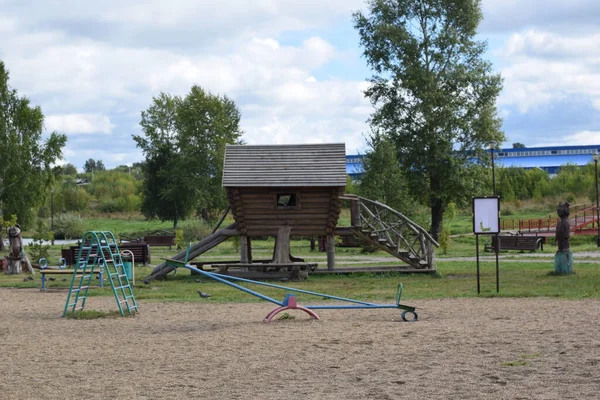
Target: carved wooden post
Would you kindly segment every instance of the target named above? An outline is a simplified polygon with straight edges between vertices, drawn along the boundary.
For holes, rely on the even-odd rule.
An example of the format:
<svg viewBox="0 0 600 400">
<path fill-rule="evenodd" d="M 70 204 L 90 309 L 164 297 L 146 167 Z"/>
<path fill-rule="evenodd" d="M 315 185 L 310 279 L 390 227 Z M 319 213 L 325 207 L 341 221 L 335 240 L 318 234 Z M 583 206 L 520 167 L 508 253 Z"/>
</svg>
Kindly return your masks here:
<svg viewBox="0 0 600 400">
<path fill-rule="evenodd" d="M 570 227 L 569 218 L 570 212 L 569 208 L 570 204 L 567 202 L 564 203 L 560 202 L 557 208 L 557 213 L 560 218 L 556 226 L 556 233 L 555 233 L 558 249 L 555 255 L 554 273 L 559 274 L 573 274 L 573 255 L 570 249 Z"/>
<path fill-rule="evenodd" d="M 327 236 L 327 269 L 329 270 L 333 270 L 335 266 L 335 237 L 332 233 Z"/>
<path fill-rule="evenodd" d="M 7 266 L 5 274 L 20 274 L 22 271 L 21 267 L 22 251 L 22 247 L 20 233 L 20 229 L 18 225 L 17 226 L 8 228 L 8 233 L 10 253 L 6 258 Z"/>
<path fill-rule="evenodd" d="M 35 274 L 31 264 L 28 259 L 27 256 L 23 250 L 22 241 L 20 234 L 21 233 L 19 225 L 16 225 L 8 228 L 8 233 L 10 249 L 10 254 L 6 257 L 7 263 L 5 274 L 20 274 L 22 271 L 21 263 L 25 263 L 29 272 Z"/>
</svg>

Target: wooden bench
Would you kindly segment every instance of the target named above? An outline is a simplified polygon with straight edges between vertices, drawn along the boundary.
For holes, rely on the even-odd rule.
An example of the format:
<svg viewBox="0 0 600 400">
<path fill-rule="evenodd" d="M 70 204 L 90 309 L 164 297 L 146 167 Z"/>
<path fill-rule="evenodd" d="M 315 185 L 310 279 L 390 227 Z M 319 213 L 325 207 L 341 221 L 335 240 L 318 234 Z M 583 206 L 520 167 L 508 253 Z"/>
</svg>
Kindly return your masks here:
<svg viewBox="0 0 600 400">
<path fill-rule="evenodd" d="M 148 235 L 143 238 L 144 242 L 151 246 L 169 246 L 169 250 L 175 243 L 175 235 Z"/>
<path fill-rule="evenodd" d="M 71 269 L 40 269 L 39 271 L 41 275 L 41 284 L 42 282 L 41 290 L 46 292 L 46 275 L 67 275 L 72 276 L 75 270 Z M 92 271 L 94 275 L 99 275 L 99 287 L 103 287 L 103 274 L 102 269 Z M 79 273 L 76 275 L 80 276 L 83 274 Z"/>
<path fill-rule="evenodd" d="M 136 263 L 142 263 L 146 266 L 151 261 L 149 245 L 146 243 L 121 243 L 118 245 L 119 251 L 128 250 L 132 252 Z M 61 249 L 61 257 L 65 259 L 67 265 L 74 265 L 79 253 L 79 246 L 71 246 L 67 249 Z M 82 256 L 87 256 L 87 252 L 85 249 Z"/>
<path fill-rule="evenodd" d="M 508 250 L 533 251 L 534 252 L 538 249 L 543 250 L 543 246 L 547 238 L 540 236 L 507 235 L 499 235 L 498 237 L 500 244 L 499 251 Z M 484 249 L 486 251 L 496 251 L 496 236 L 492 236 L 486 243 Z"/>
</svg>

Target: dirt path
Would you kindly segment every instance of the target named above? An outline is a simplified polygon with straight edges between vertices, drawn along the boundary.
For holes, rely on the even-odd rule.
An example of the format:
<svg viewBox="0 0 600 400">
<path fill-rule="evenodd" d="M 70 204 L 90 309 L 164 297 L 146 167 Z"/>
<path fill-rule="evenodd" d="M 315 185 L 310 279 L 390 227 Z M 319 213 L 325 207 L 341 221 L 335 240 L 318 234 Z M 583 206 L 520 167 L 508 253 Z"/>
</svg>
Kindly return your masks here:
<svg viewBox="0 0 600 400">
<path fill-rule="evenodd" d="M 598 333 L 600 300 L 568 301 L 552 299 L 467 299 L 406 301 L 419 309 L 420 322 L 402 324 L 396 311 L 320 311 L 321 321 L 310 320 L 303 314 L 292 313 L 297 319 L 278 320 L 268 325 L 260 321 L 272 308 L 270 304 L 140 303 L 140 314 L 134 318 L 75 320 L 60 318 L 66 295 L 62 292 L 41 293 L 37 290 L 0 289 L 0 366 L 0 398 L 5 399 L 172 399 L 191 398 L 214 399 L 512 399 L 597 399 L 600 391 L 600 337 Z M 115 310 L 114 298 L 93 296 L 88 304 L 90 309 Z"/>
</svg>

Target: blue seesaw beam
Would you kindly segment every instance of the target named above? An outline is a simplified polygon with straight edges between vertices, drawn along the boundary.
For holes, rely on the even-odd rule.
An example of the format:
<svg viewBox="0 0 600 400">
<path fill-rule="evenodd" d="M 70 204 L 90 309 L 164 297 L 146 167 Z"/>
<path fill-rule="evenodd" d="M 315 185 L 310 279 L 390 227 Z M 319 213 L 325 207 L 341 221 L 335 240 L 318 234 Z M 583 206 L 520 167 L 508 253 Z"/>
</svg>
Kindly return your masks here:
<svg viewBox="0 0 600 400">
<path fill-rule="evenodd" d="M 292 292 L 301 293 L 336 300 L 352 303 L 356 305 L 319 305 L 305 306 L 305 308 L 312 309 L 365 309 L 388 308 L 401 309 L 413 313 L 416 308 L 400 304 L 400 296 L 402 289 L 402 284 L 398 285 L 397 304 L 379 304 L 351 299 L 315 292 L 278 285 L 215 273 L 201 270 L 190 265 L 186 264 L 184 267 L 199 274 L 210 278 L 267 301 L 271 302 L 280 306 L 284 306 L 284 301 L 278 301 L 272 298 L 232 282 L 231 280 L 250 283 L 284 290 Z"/>
</svg>

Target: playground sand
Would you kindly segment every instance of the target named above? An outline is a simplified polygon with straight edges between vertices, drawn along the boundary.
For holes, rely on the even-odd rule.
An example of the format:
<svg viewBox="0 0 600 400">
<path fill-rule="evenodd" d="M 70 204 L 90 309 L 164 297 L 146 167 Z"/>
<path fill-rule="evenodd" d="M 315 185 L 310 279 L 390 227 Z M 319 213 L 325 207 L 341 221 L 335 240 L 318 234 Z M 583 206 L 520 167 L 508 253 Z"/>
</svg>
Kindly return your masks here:
<svg viewBox="0 0 600 400">
<path fill-rule="evenodd" d="M 108 318 L 92 320 L 61 319 L 66 293 L 31 290 L 0 289 L 0 399 L 11 399 L 268 399 L 597 399 L 600 391 L 600 337 L 598 333 L 600 300 L 571 301 L 541 298 L 523 299 L 462 299 L 405 301 L 419 308 L 420 322 L 401 323 L 396 310 L 322 310 L 321 321 L 309 320 L 305 314 L 294 310 L 295 319 L 277 320 L 268 325 L 260 321 L 273 308 L 267 303 L 242 304 L 182 303 L 161 303 L 140 301 L 140 314 L 132 318 Z M 89 309 L 115 311 L 114 298 L 93 296 L 88 303 Z"/>
</svg>

